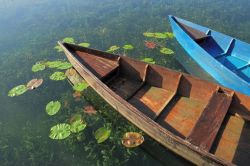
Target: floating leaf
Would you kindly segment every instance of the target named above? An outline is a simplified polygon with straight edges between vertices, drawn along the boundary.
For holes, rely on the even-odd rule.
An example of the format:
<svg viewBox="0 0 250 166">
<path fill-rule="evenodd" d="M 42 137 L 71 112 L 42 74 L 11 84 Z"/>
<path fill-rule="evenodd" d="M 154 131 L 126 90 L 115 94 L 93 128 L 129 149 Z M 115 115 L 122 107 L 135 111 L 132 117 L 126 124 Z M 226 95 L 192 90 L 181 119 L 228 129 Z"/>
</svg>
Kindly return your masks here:
<svg viewBox="0 0 250 166">
<path fill-rule="evenodd" d="M 53 48 L 57 50 L 57 52 L 62 52 L 64 50 L 60 47 L 62 46 L 57 45 Z"/>
<path fill-rule="evenodd" d="M 119 49 L 120 47 L 116 45 L 112 46 L 106 51 L 109 52 L 113 52 Z"/>
<path fill-rule="evenodd" d="M 88 86 L 87 82 L 80 82 L 82 83 L 78 83 L 73 86 L 73 89 L 76 91 L 80 92 L 86 89 Z"/>
<path fill-rule="evenodd" d="M 98 113 L 97 112 L 93 106 L 89 105 L 87 107 L 86 105 L 83 111 L 85 113 L 91 115 Z"/>
<path fill-rule="evenodd" d="M 32 71 L 35 72 L 41 71 L 45 69 L 45 65 L 42 63 L 39 62 L 35 64 L 32 66 Z"/>
<path fill-rule="evenodd" d="M 47 67 L 51 68 L 55 68 L 59 67 L 62 63 L 63 62 L 58 60 L 56 61 L 48 61 L 45 63 Z"/>
<path fill-rule="evenodd" d="M 70 118 L 69 120 L 70 124 L 74 122 L 75 121 L 82 120 L 82 115 L 79 113 L 75 113 L 77 114 L 73 114 Z"/>
<path fill-rule="evenodd" d="M 168 39 L 169 38 L 171 39 L 174 38 L 174 34 L 170 32 L 165 32 L 165 33 Z"/>
<path fill-rule="evenodd" d="M 145 32 L 142 34 L 146 37 L 154 37 L 154 33 L 150 32 Z"/>
<path fill-rule="evenodd" d="M 51 80 L 53 80 L 57 81 L 66 79 L 66 77 L 64 73 L 62 72 L 54 72 L 50 77 Z"/>
<path fill-rule="evenodd" d="M 155 38 L 164 39 L 168 37 L 166 33 L 163 33 L 158 32 L 154 33 L 154 36 Z"/>
<path fill-rule="evenodd" d="M 71 126 L 70 125 L 65 123 L 60 123 L 62 124 L 58 124 L 54 126 L 50 129 L 50 133 L 49 137 L 52 139 L 59 139 L 59 140 L 67 138 L 69 135 L 70 137 L 71 132 L 70 130 Z"/>
<path fill-rule="evenodd" d="M 91 46 L 90 45 L 90 43 L 84 42 L 82 43 L 77 44 L 80 46 L 87 47 Z"/>
<path fill-rule="evenodd" d="M 160 52 L 164 54 L 171 55 L 169 54 L 174 54 L 174 51 L 168 48 L 163 47 L 163 48 L 160 49 Z"/>
<path fill-rule="evenodd" d="M 111 133 L 111 130 L 105 127 L 103 127 L 99 128 L 99 129 L 95 131 L 94 136 L 95 134 L 95 138 L 99 144 L 100 143 L 101 143 L 107 140 L 109 137 Z"/>
<path fill-rule="evenodd" d="M 30 90 L 36 89 L 38 87 L 43 83 L 43 79 L 34 79 L 30 80 L 27 84 L 26 87 Z"/>
<path fill-rule="evenodd" d="M 145 62 L 147 63 L 154 64 L 155 64 L 155 61 L 151 58 L 145 58 L 141 60 Z"/>
<path fill-rule="evenodd" d="M 21 85 L 17 86 L 13 88 L 8 92 L 8 96 L 12 97 L 17 96 L 18 96 L 24 93 L 28 90 L 26 86 L 24 85 Z"/>
<path fill-rule="evenodd" d="M 63 69 L 68 69 L 72 67 L 72 64 L 68 62 L 63 62 L 56 68 L 58 69 L 65 70 Z"/>
<path fill-rule="evenodd" d="M 49 102 L 46 106 L 46 110 L 47 114 L 51 116 L 56 114 L 60 109 L 61 107 L 61 103 L 58 101 L 53 101 Z"/>
<path fill-rule="evenodd" d="M 68 37 L 67 37 L 63 39 L 63 42 L 74 44 L 75 43 L 74 38 Z"/>
<path fill-rule="evenodd" d="M 156 47 L 156 43 L 151 41 L 145 41 L 145 46 L 150 49 L 154 49 Z"/>
<path fill-rule="evenodd" d="M 131 148 L 136 147 L 140 145 L 144 142 L 144 138 L 140 133 L 132 132 L 128 132 L 124 134 L 122 140 L 122 144 L 126 147 Z"/>
<path fill-rule="evenodd" d="M 77 133 L 85 129 L 87 125 L 86 122 L 85 123 L 82 119 L 78 119 L 78 120 L 73 121 L 71 125 L 71 129 L 70 127 L 71 132 L 76 133 Z"/>
<path fill-rule="evenodd" d="M 126 45 L 125 46 L 124 44 L 123 49 L 127 50 L 131 50 L 134 49 L 133 45 L 129 44 Z"/>
</svg>

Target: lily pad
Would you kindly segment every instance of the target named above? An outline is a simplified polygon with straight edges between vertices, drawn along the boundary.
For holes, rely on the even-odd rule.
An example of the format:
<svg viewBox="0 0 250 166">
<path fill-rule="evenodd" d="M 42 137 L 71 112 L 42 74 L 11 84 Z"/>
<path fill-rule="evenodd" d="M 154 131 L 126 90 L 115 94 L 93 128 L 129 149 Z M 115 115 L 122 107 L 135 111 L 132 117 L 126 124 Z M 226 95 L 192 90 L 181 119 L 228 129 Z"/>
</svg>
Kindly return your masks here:
<svg viewBox="0 0 250 166">
<path fill-rule="evenodd" d="M 86 122 L 81 119 L 79 119 L 74 121 L 73 121 L 71 125 L 71 128 L 70 129 L 72 133 L 77 133 L 85 129 L 87 125 Z"/>
<path fill-rule="evenodd" d="M 56 68 L 59 69 L 63 70 L 68 69 L 72 67 L 72 64 L 68 62 L 63 62 Z"/>
<path fill-rule="evenodd" d="M 64 50 L 60 47 L 62 46 L 57 45 L 53 48 L 57 50 L 57 52 L 62 52 Z"/>
<path fill-rule="evenodd" d="M 114 45 L 110 47 L 107 51 L 107 52 L 111 52 L 110 53 L 115 51 L 119 49 L 120 47 L 116 45 Z"/>
<path fill-rule="evenodd" d="M 131 148 L 136 147 L 140 145 L 144 142 L 144 138 L 140 133 L 134 132 L 128 132 L 124 134 L 122 140 L 122 144 L 126 147 Z"/>
<path fill-rule="evenodd" d="M 60 109 L 61 107 L 61 103 L 58 101 L 50 101 L 46 106 L 46 110 L 47 114 L 51 116 L 56 114 Z"/>
<path fill-rule="evenodd" d="M 32 90 L 37 88 L 43 83 L 43 79 L 33 79 L 29 81 L 26 86 L 29 90 Z"/>
<path fill-rule="evenodd" d="M 42 63 L 39 62 L 35 64 L 32 66 L 32 71 L 35 72 L 41 71 L 45 69 L 45 65 Z"/>
<path fill-rule="evenodd" d="M 164 47 L 160 49 L 160 51 L 161 53 L 169 55 L 174 54 L 174 51 L 169 48 L 166 48 Z"/>
<path fill-rule="evenodd" d="M 18 96 L 24 93 L 28 90 L 26 86 L 24 85 L 19 85 L 13 88 L 8 92 L 8 96 L 12 97 L 17 96 Z"/>
<path fill-rule="evenodd" d="M 56 61 L 48 61 L 45 63 L 48 68 L 56 68 L 60 66 L 63 62 L 58 60 Z"/>
<path fill-rule="evenodd" d="M 88 86 L 87 82 L 80 82 L 82 83 L 78 83 L 73 86 L 73 89 L 76 91 L 80 92 L 86 89 L 89 85 Z"/>
<path fill-rule="evenodd" d="M 165 33 L 168 39 L 169 38 L 171 39 L 174 38 L 174 34 L 170 32 L 165 32 Z"/>
<path fill-rule="evenodd" d="M 67 37 L 63 39 L 63 42 L 74 44 L 75 42 L 74 38 L 70 37 Z"/>
<path fill-rule="evenodd" d="M 154 64 L 155 64 L 155 61 L 151 58 L 145 58 L 141 60 L 145 62 L 147 63 Z"/>
<path fill-rule="evenodd" d="M 87 106 L 85 106 L 83 110 L 83 112 L 89 115 L 95 115 L 97 112 L 95 108 L 93 106 L 89 105 Z"/>
<path fill-rule="evenodd" d="M 71 132 L 70 130 L 71 126 L 70 125 L 65 123 L 60 123 L 62 124 L 58 124 L 54 126 L 50 129 L 50 132 L 49 137 L 52 139 L 57 139 L 61 140 L 67 138 L 69 135 L 70 137 Z"/>
<path fill-rule="evenodd" d="M 154 32 L 154 37 L 156 38 L 163 39 L 168 38 L 167 34 L 165 33 L 156 32 L 155 34 Z"/>
<path fill-rule="evenodd" d="M 62 72 L 54 72 L 50 77 L 51 80 L 53 80 L 57 81 L 66 79 L 66 77 L 64 73 Z"/>
<path fill-rule="evenodd" d="M 145 32 L 142 34 L 146 37 L 154 37 L 154 33 L 150 32 Z"/>
<path fill-rule="evenodd" d="M 87 47 L 91 46 L 90 45 L 90 43 L 84 42 L 82 43 L 77 44 L 80 46 Z"/>
<path fill-rule="evenodd" d="M 95 138 L 99 144 L 100 143 L 101 143 L 107 140 L 109 137 L 111 133 L 111 129 L 109 129 L 105 127 L 103 127 L 99 128 L 98 130 L 96 130 L 94 134 Z"/>
<path fill-rule="evenodd" d="M 156 47 L 156 43 L 152 41 L 145 41 L 145 46 L 150 49 L 154 49 Z"/>
<path fill-rule="evenodd" d="M 134 49 L 134 46 L 130 44 L 127 44 L 123 46 L 123 49 L 127 50 L 131 50 Z"/>
</svg>

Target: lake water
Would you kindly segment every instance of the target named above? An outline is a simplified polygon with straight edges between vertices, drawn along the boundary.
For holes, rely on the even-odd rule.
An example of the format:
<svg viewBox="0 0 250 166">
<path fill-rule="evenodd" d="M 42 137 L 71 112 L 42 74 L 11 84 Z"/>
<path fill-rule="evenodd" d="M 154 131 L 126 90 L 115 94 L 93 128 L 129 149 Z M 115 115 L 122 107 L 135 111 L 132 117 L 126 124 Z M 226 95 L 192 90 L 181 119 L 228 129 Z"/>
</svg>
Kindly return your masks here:
<svg viewBox="0 0 250 166">
<path fill-rule="evenodd" d="M 55 50 L 56 42 L 67 37 L 73 37 L 77 43 L 84 42 L 89 42 L 92 48 L 96 48 L 104 51 L 113 45 L 123 46 L 128 43 L 133 45 L 134 49 L 126 53 L 128 56 L 138 59 L 149 57 L 153 58 L 157 64 L 177 70 L 188 72 L 205 79 L 212 80 L 209 76 L 198 67 L 191 59 L 187 58 L 186 54 L 174 39 L 161 42 L 176 52 L 174 55 L 163 55 L 157 49 L 151 50 L 145 48 L 144 41 L 148 39 L 143 36 L 144 31 L 161 32 L 171 31 L 167 16 L 171 14 L 189 20 L 235 37 L 250 43 L 250 34 L 249 30 L 250 24 L 250 0 L 209 0 L 188 0 L 78 0 L 65 1 L 55 0 L 0 0 L 0 126 L 0 165 L 100 165 L 191 165 L 187 161 L 166 150 L 145 135 L 145 145 L 132 149 L 125 148 L 121 143 L 121 139 L 124 133 L 130 131 L 142 132 L 118 114 L 90 88 L 85 91 L 79 102 L 72 95 L 74 91 L 68 81 L 53 81 L 48 78 L 56 69 L 48 69 L 35 73 L 31 71 L 32 65 L 41 60 L 65 60 L 64 54 Z M 53 140 L 49 138 L 50 128 L 59 123 L 66 123 L 77 112 L 81 112 L 83 107 L 89 104 L 93 105 L 98 111 L 97 115 L 90 116 L 86 115 L 84 117 L 87 122 L 87 127 L 83 132 L 72 135 L 64 140 Z M 34 91 L 29 91 L 20 96 L 14 97 L 8 97 L 8 91 L 15 86 L 26 83 L 33 78 L 44 78 L 44 84 Z M 101 144 L 97 143 L 93 134 L 101 126 L 109 126 L 112 130 L 110 138 Z M 45 111 L 46 104 L 52 100 L 59 100 L 62 104 L 62 108 L 58 114 L 53 116 L 48 116 Z"/>
</svg>

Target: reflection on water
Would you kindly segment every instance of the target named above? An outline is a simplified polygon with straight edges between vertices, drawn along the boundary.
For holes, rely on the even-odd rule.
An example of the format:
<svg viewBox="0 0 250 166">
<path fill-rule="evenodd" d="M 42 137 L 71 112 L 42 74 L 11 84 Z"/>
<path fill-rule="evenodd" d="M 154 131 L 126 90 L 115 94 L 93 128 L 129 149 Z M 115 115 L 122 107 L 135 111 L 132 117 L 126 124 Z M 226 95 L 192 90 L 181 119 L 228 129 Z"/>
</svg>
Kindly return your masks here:
<svg viewBox="0 0 250 166">
<path fill-rule="evenodd" d="M 54 48 L 56 41 L 65 37 L 72 37 L 79 42 L 89 42 L 94 49 L 106 50 L 113 45 L 122 46 L 129 43 L 136 47 L 127 54 L 139 60 L 150 56 L 157 64 L 184 71 L 179 62 L 190 72 L 205 79 L 210 79 L 192 60 L 187 58 L 182 48 L 173 40 L 164 43 L 175 51 L 175 56 L 165 56 L 159 53 L 159 50 L 150 50 L 144 47 L 145 38 L 142 34 L 147 31 L 162 32 L 171 31 L 167 18 L 168 14 L 175 15 L 241 39 L 250 42 L 249 24 L 249 0 L 240 0 L 236 2 L 232 0 L 226 1 L 214 0 L 210 1 L 202 0 L 197 1 L 173 0 L 166 1 L 144 0 L 129 0 L 125 2 L 121 0 L 74 0 L 70 1 L 48 0 L 36 1 L 24 0 L 20 1 L 16 0 L 9 1 L 5 0 L 0 0 L 0 73 L 1 77 L 0 86 L 0 132 L 0 159 L 1 165 L 103 165 L 160 165 L 168 163 L 172 165 L 188 165 L 184 160 L 163 149 L 161 150 L 162 156 L 155 158 L 153 150 L 143 147 L 128 150 L 121 145 L 120 139 L 126 131 L 139 131 L 119 115 L 92 90 L 88 89 L 84 94 L 81 101 L 74 101 L 72 88 L 67 81 L 53 82 L 48 77 L 56 70 L 48 69 L 34 74 L 31 70 L 32 65 L 41 60 L 48 60 L 65 59 L 63 53 L 58 53 Z M 82 107 L 90 103 L 98 110 L 99 116 L 86 116 L 85 119 L 89 125 L 88 129 L 84 131 L 82 135 L 73 135 L 69 138 L 62 141 L 51 140 L 48 136 L 50 128 L 58 123 L 67 122 L 72 113 L 80 112 Z M 37 89 L 13 98 L 7 97 L 8 91 L 13 87 L 27 82 L 33 78 L 44 78 L 44 83 Z M 115 124 L 112 129 L 113 136 L 106 142 L 102 144 L 97 144 L 92 133 L 98 128 L 109 123 Z M 51 100 L 60 100 L 65 106 L 58 115 L 50 117 L 45 113 L 45 105 Z M 155 145 L 156 149 L 162 149 L 146 136 L 145 144 Z M 163 158 L 163 162 L 158 160 Z"/>
</svg>

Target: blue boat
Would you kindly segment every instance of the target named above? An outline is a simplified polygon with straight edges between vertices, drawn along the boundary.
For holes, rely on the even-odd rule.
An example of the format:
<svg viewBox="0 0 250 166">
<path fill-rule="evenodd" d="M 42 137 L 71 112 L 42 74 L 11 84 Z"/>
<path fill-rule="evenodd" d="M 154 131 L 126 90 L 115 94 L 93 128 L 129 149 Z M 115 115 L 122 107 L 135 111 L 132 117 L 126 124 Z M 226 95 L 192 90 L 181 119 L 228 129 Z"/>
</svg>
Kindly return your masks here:
<svg viewBox="0 0 250 166">
<path fill-rule="evenodd" d="M 180 44 L 193 59 L 208 73 L 219 83 L 224 86 L 240 92 L 250 96 L 250 44 L 244 42 L 234 38 L 199 25 L 193 23 L 170 15 L 169 18 L 172 28 L 174 34 L 177 40 Z"/>
</svg>

